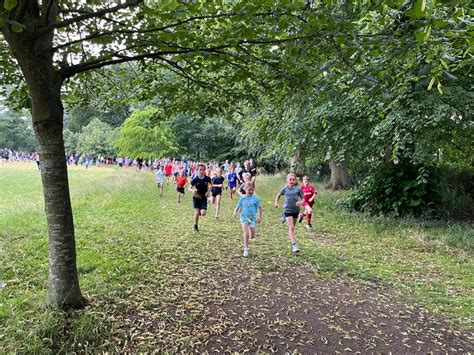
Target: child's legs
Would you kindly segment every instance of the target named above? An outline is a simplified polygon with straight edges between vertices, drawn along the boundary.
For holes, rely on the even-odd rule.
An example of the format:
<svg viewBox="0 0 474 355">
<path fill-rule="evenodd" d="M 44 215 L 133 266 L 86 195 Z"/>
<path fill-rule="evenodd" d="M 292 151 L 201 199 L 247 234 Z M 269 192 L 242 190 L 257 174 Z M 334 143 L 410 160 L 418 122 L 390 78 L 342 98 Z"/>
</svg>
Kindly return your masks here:
<svg viewBox="0 0 474 355">
<path fill-rule="evenodd" d="M 199 208 L 195 208 L 194 211 L 194 225 L 198 225 L 199 216 L 200 214 L 200 210 Z"/>
<path fill-rule="evenodd" d="M 215 197 L 216 211 L 216 217 L 219 216 L 220 208 L 221 196 L 220 194 Z"/>
<path fill-rule="evenodd" d="M 306 205 L 305 208 L 305 212 L 307 219 L 307 224 L 310 224 L 311 223 L 312 211 L 312 207 L 310 205 Z"/>
<path fill-rule="evenodd" d="M 200 215 L 203 216 L 205 216 L 207 212 L 207 210 L 205 209 L 201 209 L 200 211 Z"/>
<path fill-rule="evenodd" d="M 286 222 L 288 226 L 289 236 L 291 242 L 294 243 L 296 242 L 295 231 L 295 224 L 296 218 L 295 218 L 292 216 L 286 216 Z"/>
<path fill-rule="evenodd" d="M 243 237 L 244 248 L 249 248 L 249 244 L 250 228 L 249 229 L 248 223 L 242 223 Z"/>
<path fill-rule="evenodd" d="M 256 236 L 256 227 L 250 227 L 249 225 L 250 238 L 255 238 Z"/>
</svg>

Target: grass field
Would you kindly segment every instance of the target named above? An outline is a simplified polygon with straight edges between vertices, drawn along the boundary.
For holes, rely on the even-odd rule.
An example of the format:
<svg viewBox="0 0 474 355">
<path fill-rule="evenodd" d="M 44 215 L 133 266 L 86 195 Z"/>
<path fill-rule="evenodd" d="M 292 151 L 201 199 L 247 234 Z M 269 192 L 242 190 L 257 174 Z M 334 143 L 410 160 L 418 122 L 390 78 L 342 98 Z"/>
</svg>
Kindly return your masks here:
<svg viewBox="0 0 474 355">
<path fill-rule="evenodd" d="M 315 280 L 341 282 L 355 289 L 371 289 L 403 304 L 424 309 L 431 316 L 447 320 L 454 331 L 464 331 L 472 327 L 474 310 L 474 234 L 472 226 L 452 223 L 422 223 L 406 220 L 401 221 L 350 214 L 335 208 L 335 201 L 345 193 L 324 191 L 322 184 L 317 184 L 318 195 L 312 232 L 305 231 L 302 224 L 297 227 L 297 238 L 302 251 L 297 256 L 290 253 L 286 226 L 279 221 L 280 210 L 273 208 L 273 197 L 283 183 L 283 177 L 259 177 L 255 193 L 261 197 L 264 208 L 262 224 L 257 228 L 258 238 L 251 242 L 251 257 L 243 260 L 240 223 L 230 217 L 236 203 L 224 195 L 221 220 L 213 219 L 213 205 L 209 209 L 209 215 L 201 221 L 199 234 L 191 233 L 193 214 L 189 192 L 181 204 L 176 204 L 173 186 L 165 187 L 165 197 L 159 198 L 152 173 L 106 167 L 90 169 L 71 167 L 69 173 L 75 225 L 81 289 L 91 303 L 85 310 L 65 313 L 46 310 L 44 306 L 47 278 L 47 233 L 39 172 L 32 163 L 0 164 L 0 342 L 3 353 L 26 352 L 151 351 L 158 348 L 169 352 L 197 350 L 211 334 L 205 326 L 209 303 L 223 305 L 232 297 L 233 280 L 244 270 L 250 270 L 250 280 L 277 272 L 292 273 L 296 270 L 308 269 Z M 221 334 L 229 328 L 222 322 L 222 330 L 214 329 L 212 334 Z"/>
</svg>

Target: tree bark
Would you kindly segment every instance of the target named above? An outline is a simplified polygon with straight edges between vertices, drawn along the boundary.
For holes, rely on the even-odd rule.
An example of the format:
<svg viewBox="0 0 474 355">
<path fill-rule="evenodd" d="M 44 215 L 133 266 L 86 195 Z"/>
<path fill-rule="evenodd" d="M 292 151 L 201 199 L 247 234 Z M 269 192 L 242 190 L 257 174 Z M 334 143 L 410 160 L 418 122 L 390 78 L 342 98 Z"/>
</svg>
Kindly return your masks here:
<svg viewBox="0 0 474 355">
<path fill-rule="evenodd" d="M 52 35 L 34 38 L 26 31 L 15 33 L 4 27 L 3 31 L 6 39 L 12 51 L 20 66 L 27 84 L 32 106 L 32 119 L 40 160 L 41 174 L 49 238 L 49 267 L 47 304 L 55 308 L 78 308 L 83 306 L 85 302 L 80 290 L 76 264 L 76 255 L 73 219 L 69 190 L 63 138 L 63 108 L 60 96 L 62 83 L 62 79 L 58 71 L 52 65 L 52 51 L 47 50 L 52 46 Z"/>
<path fill-rule="evenodd" d="M 333 190 L 348 189 L 354 186 L 353 179 L 348 169 L 349 161 L 345 160 L 341 162 L 330 161 L 330 165 L 331 175 L 330 182 L 327 188 Z"/>
<path fill-rule="evenodd" d="M 305 174 L 305 165 L 303 155 L 301 152 L 301 150 L 297 150 L 291 158 L 290 163 L 290 172 L 292 172 L 301 177 Z"/>
</svg>

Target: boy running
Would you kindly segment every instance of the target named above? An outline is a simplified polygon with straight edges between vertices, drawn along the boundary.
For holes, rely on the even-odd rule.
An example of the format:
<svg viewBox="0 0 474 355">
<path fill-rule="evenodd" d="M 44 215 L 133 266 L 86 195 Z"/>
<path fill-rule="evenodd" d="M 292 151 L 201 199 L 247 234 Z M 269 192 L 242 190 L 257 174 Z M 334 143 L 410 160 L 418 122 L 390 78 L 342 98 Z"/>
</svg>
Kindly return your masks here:
<svg viewBox="0 0 474 355">
<path fill-rule="evenodd" d="M 300 213 L 299 218 L 300 224 L 306 215 L 307 222 L 305 226 L 307 230 L 312 230 L 311 220 L 312 216 L 312 208 L 314 204 L 314 201 L 317 195 L 317 193 L 314 186 L 310 185 L 310 180 L 308 176 L 303 176 L 303 184 L 300 188 L 304 195 L 302 203 L 304 211 Z"/>
<path fill-rule="evenodd" d="M 183 170 L 181 170 L 176 178 L 176 183 L 177 199 L 177 203 L 180 203 L 181 196 L 184 196 L 185 192 L 185 188 L 188 182 Z"/>
<path fill-rule="evenodd" d="M 227 181 L 228 187 L 230 191 L 230 198 L 233 199 L 233 195 L 235 192 L 237 184 L 237 174 L 234 173 L 234 170 L 232 166 L 229 168 L 229 172 L 227 175 Z"/>
<path fill-rule="evenodd" d="M 210 190 L 212 186 L 211 183 L 211 179 L 207 176 L 204 175 L 206 167 L 204 164 L 199 164 L 197 171 L 198 171 L 197 176 L 192 179 L 191 183 L 190 190 L 193 194 L 194 219 L 193 232 L 199 232 L 198 226 L 199 216 L 205 216 L 207 211 L 207 198 L 209 195 Z"/>
</svg>

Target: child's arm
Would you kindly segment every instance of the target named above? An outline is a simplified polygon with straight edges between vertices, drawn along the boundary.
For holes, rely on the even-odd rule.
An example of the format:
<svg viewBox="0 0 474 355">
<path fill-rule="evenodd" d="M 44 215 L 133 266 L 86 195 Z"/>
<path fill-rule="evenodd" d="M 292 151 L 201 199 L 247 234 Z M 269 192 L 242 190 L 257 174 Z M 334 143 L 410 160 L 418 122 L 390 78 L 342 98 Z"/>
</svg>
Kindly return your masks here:
<svg viewBox="0 0 474 355">
<path fill-rule="evenodd" d="M 262 207 L 260 207 L 259 206 L 258 211 L 257 223 L 261 223 L 262 219 Z"/>
<path fill-rule="evenodd" d="M 281 196 L 280 192 L 278 193 L 277 193 L 274 203 L 274 207 L 277 208 L 278 208 L 279 200 Z"/>
<path fill-rule="evenodd" d="M 208 188 L 205 194 L 205 197 L 208 197 L 210 193 L 210 192 L 212 189 L 212 182 L 210 183 L 208 183 Z"/>
<path fill-rule="evenodd" d="M 313 196 L 308 200 L 311 202 L 313 202 L 317 196 L 317 192 L 314 188 L 314 192 Z"/>
<path fill-rule="evenodd" d="M 233 218 L 236 218 L 237 214 L 238 214 L 242 211 L 242 207 L 236 207 L 233 213 Z"/>
</svg>

